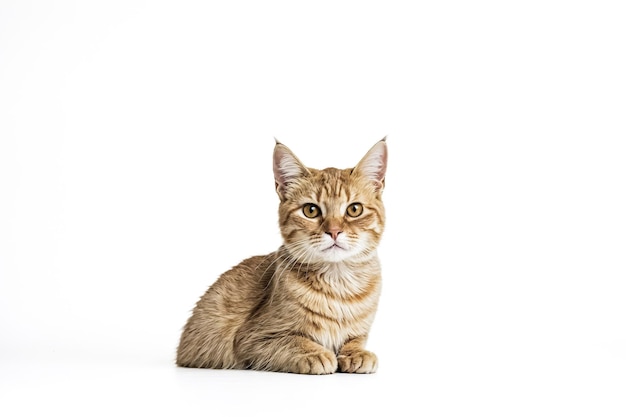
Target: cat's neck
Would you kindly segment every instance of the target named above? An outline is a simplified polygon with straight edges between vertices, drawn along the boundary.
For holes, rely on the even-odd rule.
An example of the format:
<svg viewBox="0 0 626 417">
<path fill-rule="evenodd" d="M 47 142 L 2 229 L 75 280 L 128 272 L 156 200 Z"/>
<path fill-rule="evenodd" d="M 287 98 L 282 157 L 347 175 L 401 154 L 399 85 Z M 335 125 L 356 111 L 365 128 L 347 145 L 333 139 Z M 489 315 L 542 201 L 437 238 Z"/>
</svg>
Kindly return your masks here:
<svg viewBox="0 0 626 417">
<path fill-rule="evenodd" d="M 370 281 L 379 279 L 380 275 L 380 266 L 375 249 L 365 257 L 355 257 L 340 261 L 334 262 L 325 262 L 305 263 L 299 262 L 291 257 L 285 247 L 282 245 L 277 254 L 280 258 L 287 259 L 287 262 L 280 262 L 278 269 L 284 269 L 276 272 L 282 276 L 287 270 L 296 274 L 298 279 L 312 283 L 314 287 L 319 288 L 326 287 L 327 289 L 333 288 L 341 292 L 356 293 L 360 292 Z"/>
</svg>

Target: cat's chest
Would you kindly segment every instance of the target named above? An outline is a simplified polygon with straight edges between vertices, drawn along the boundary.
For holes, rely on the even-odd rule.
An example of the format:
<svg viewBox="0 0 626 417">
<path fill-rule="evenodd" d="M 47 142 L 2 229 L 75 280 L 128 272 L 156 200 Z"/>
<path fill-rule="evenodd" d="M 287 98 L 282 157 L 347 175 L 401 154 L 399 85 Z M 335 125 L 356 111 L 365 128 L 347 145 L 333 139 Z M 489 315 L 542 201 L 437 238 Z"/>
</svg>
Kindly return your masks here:
<svg viewBox="0 0 626 417">
<path fill-rule="evenodd" d="M 315 285 L 305 282 L 296 283 L 292 288 L 293 294 L 297 302 L 299 313 L 301 317 L 302 331 L 308 334 L 320 344 L 333 351 L 337 352 L 345 342 L 351 338 L 368 333 L 370 327 L 373 320 L 380 290 L 380 281 L 377 275 L 369 275 L 345 269 L 336 268 L 322 271 L 316 279 Z"/>
<path fill-rule="evenodd" d="M 377 302 L 374 298 L 350 302 L 324 297 L 317 300 L 308 299 L 308 305 L 303 308 L 302 330 L 320 344 L 332 351 L 337 352 L 350 339 L 358 336 L 367 334 L 373 320 Z"/>
</svg>

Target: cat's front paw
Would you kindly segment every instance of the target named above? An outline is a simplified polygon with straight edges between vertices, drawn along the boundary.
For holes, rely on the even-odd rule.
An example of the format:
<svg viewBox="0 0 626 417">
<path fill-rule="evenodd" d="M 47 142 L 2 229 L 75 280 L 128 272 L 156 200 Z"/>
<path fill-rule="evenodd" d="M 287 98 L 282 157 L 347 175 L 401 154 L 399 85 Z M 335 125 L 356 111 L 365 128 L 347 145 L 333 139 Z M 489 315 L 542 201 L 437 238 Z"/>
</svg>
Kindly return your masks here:
<svg viewBox="0 0 626 417">
<path fill-rule="evenodd" d="M 338 358 L 339 371 L 347 373 L 374 373 L 377 369 L 377 358 L 374 353 L 364 350 L 352 352 L 348 354 L 340 354 Z"/>
<path fill-rule="evenodd" d="M 318 375 L 334 373 L 337 369 L 338 364 L 337 359 L 332 352 L 328 351 L 329 352 L 312 353 L 303 355 L 296 360 L 293 373 L 308 374 Z"/>
</svg>

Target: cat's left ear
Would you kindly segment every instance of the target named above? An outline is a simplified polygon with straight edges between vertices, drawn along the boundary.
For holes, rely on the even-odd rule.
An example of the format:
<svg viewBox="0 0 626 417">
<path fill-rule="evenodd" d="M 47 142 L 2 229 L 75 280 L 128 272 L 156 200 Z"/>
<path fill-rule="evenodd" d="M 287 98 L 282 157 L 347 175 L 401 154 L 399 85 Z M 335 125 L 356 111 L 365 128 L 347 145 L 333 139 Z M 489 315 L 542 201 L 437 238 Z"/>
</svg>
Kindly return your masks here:
<svg viewBox="0 0 626 417">
<path fill-rule="evenodd" d="M 374 145 L 354 168 L 353 173 L 370 179 L 375 185 L 376 189 L 380 191 L 384 188 L 387 163 L 387 152 L 386 137 L 385 137 Z"/>
<path fill-rule="evenodd" d="M 273 166 L 276 190 L 281 200 L 284 200 L 287 191 L 290 185 L 297 181 L 300 177 L 308 175 L 310 172 L 295 155 L 290 149 L 276 140 L 273 158 Z"/>
</svg>

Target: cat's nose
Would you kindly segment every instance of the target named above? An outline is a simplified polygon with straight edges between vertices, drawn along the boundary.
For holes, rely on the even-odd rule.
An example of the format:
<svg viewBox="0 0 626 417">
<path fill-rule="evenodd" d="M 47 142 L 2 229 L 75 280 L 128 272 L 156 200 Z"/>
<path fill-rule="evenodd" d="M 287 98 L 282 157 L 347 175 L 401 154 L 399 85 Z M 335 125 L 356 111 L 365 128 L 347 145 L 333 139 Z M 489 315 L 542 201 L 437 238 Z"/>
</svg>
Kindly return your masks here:
<svg viewBox="0 0 626 417">
<path fill-rule="evenodd" d="M 325 233 L 331 236 L 333 240 L 337 240 L 339 234 L 343 232 L 342 231 L 340 228 L 336 227 L 333 227 L 329 229 Z"/>
</svg>

